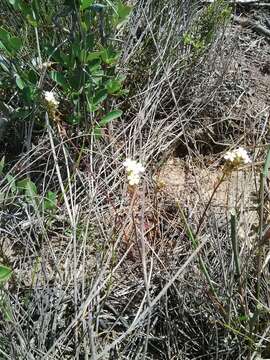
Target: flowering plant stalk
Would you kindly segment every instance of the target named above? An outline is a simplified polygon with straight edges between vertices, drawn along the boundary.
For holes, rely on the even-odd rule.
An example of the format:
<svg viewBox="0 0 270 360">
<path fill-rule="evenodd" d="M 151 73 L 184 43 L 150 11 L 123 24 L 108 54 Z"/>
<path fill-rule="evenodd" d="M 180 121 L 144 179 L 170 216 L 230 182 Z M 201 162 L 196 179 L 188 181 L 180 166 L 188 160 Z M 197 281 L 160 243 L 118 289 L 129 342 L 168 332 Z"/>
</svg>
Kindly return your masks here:
<svg viewBox="0 0 270 360">
<path fill-rule="evenodd" d="M 53 119 L 54 121 L 56 118 L 56 113 L 59 105 L 59 101 L 57 100 L 54 92 L 52 91 L 45 91 L 44 93 L 44 97 L 45 103 L 49 117 Z"/>
<path fill-rule="evenodd" d="M 211 195 L 207 203 L 201 216 L 195 233 L 193 233 L 181 208 L 179 203 L 177 203 L 178 207 L 180 211 L 186 227 L 188 234 L 188 236 L 191 241 L 194 248 L 197 248 L 198 244 L 198 237 L 204 220 L 207 212 L 209 208 L 216 193 L 220 186 L 231 173 L 236 170 L 243 165 L 251 163 L 251 160 L 246 150 L 240 147 L 240 148 L 228 152 L 224 155 L 225 163 L 222 175 L 215 186 Z M 213 295 L 214 295 L 215 299 L 219 305 L 219 308 L 224 316 L 226 316 L 225 310 L 219 300 L 206 266 L 201 255 L 199 253 L 199 262 L 200 268 L 204 275 Z"/>
<path fill-rule="evenodd" d="M 198 235 L 207 211 L 213 199 L 213 198 L 217 191 L 220 186 L 226 178 L 228 176 L 235 170 L 244 165 L 251 163 L 251 160 L 247 152 L 244 148 L 240 147 L 239 148 L 231 151 L 229 151 L 224 155 L 225 163 L 223 170 L 222 176 L 221 177 L 214 188 L 214 189 L 207 204 L 201 217 L 195 234 L 195 238 Z"/>
<path fill-rule="evenodd" d="M 140 180 L 141 174 L 145 172 L 145 169 L 140 162 L 138 162 L 129 158 L 127 158 L 123 164 L 126 169 L 128 181 L 130 186 L 134 186 L 139 184 Z"/>
</svg>

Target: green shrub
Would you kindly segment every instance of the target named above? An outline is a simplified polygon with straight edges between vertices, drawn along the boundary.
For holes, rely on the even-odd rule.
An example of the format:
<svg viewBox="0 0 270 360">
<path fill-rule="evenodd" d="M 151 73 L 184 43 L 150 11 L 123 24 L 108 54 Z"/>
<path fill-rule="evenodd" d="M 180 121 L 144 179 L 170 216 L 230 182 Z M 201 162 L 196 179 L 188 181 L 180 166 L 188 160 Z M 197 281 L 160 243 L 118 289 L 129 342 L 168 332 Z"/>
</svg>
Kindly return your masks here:
<svg viewBox="0 0 270 360">
<path fill-rule="evenodd" d="M 183 38 L 184 44 L 191 47 L 195 56 L 197 57 L 201 55 L 214 40 L 218 30 L 228 22 L 231 16 L 231 9 L 227 3 L 223 0 L 216 0 L 204 8 L 203 7 L 202 13 L 196 20 L 193 25 L 190 31 L 185 33 Z"/>
<path fill-rule="evenodd" d="M 40 0 L 36 0 L 29 3 L 23 0 L 7 0 L 6 19 L 16 16 L 19 20 L 15 24 L 7 19 L 0 30 L 0 90 L 3 100 L 0 110 L 11 123 L 16 125 L 27 122 L 34 122 L 36 128 L 43 129 L 45 122 L 45 113 L 48 109 L 44 100 L 44 91 L 53 91 L 59 101 L 59 108 L 53 114 L 52 122 L 61 120 L 73 125 L 79 125 L 88 129 L 105 126 L 107 122 L 120 116 L 122 111 L 113 112 L 111 116 L 107 116 L 111 108 L 111 99 L 125 94 L 123 87 L 123 76 L 117 74 L 117 66 L 119 55 L 115 34 L 126 19 L 131 9 L 119 0 L 96 3 L 92 0 L 65 0 L 63 4 L 51 0 L 45 3 Z"/>
</svg>

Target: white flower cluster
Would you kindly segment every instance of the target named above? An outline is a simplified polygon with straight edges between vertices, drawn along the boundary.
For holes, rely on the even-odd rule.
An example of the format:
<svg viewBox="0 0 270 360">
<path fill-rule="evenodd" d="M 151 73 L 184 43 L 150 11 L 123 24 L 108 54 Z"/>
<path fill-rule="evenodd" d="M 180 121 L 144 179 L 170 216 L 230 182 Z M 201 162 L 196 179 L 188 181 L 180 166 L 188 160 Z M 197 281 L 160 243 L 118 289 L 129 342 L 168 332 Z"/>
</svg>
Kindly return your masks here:
<svg viewBox="0 0 270 360">
<path fill-rule="evenodd" d="M 224 158 L 229 165 L 235 166 L 244 165 L 252 162 L 247 152 L 244 148 L 240 147 L 237 149 L 235 149 L 231 151 L 228 151 L 224 156 Z"/>
<path fill-rule="evenodd" d="M 51 91 L 45 91 L 44 93 L 44 97 L 49 106 L 53 108 L 57 108 L 59 104 L 59 102 L 56 98 L 54 93 Z"/>
<path fill-rule="evenodd" d="M 126 169 L 129 183 L 130 186 L 138 185 L 140 181 L 140 177 L 143 172 L 144 174 L 145 169 L 140 162 L 127 158 L 124 162 L 123 164 Z"/>
</svg>

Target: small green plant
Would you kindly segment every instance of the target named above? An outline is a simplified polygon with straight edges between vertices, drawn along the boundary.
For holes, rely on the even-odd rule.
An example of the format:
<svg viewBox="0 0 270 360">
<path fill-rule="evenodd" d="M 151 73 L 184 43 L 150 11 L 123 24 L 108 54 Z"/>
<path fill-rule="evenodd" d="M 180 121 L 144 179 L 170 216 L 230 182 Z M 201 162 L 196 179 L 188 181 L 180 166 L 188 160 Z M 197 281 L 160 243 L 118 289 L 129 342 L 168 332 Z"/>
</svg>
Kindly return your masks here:
<svg viewBox="0 0 270 360">
<path fill-rule="evenodd" d="M 34 182 L 32 181 L 28 178 L 24 178 L 24 179 L 15 182 L 15 185 L 14 190 L 17 194 L 22 195 L 26 202 L 30 204 L 34 204 L 42 208 L 46 211 L 53 210 L 57 208 L 57 195 L 55 192 L 49 191 L 46 193 L 44 197 L 39 196 L 37 188 Z"/>
<path fill-rule="evenodd" d="M 0 286 L 9 279 L 12 274 L 12 270 L 8 267 L 0 264 Z"/>
<path fill-rule="evenodd" d="M 9 190 L 7 193 L 0 193 L 0 200 L 4 203 L 6 198 L 14 197 L 21 197 L 23 201 L 36 207 L 44 210 L 45 211 L 51 211 L 57 208 L 57 193 L 49 190 L 44 196 L 39 196 L 36 184 L 29 178 L 27 177 L 21 180 L 17 181 L 15 177 L 8 173 L 2 180 L 8 184 Z M 0 166 L 1 168 L 1 161 Z M 1 176 L 1 170 L 0 173 Z"/>
<path fill-rule="evenodd" d="M 29 203 L 32 203 L 36 201 L 37 197 L 37 188 L 35 184 L 28 178 L 26 178 L 22 180 L 16 182 L 16 191 L 17 189 L 19 193 L 23 194 Z"/>
<path fill-rule="evenodd" d="M 4 265 L 0 264 L 0 313 L 3 319 L 7 320 L 5 321 L 10 321 L 12 317 L 12 313 L 9 300 L 8 299 L 4 291 L 3 287 L 12 275 L 13 272 L 11 268 Z"/>
<path fill-rule="evenodd" d="M 231 9 L 227 3 L 223 0 L 216 0 L 204 8 L 201 15 L 195 22 L 192 27 L 190 31 L 184 34 L 183 39 L 184 45 L 191 47 L 196 57 L 201 55 L 204 50 L 212 43 L 216 35 L 218 29 L 226 24 L 229 20 L 231 16 Z"/>
</svg>

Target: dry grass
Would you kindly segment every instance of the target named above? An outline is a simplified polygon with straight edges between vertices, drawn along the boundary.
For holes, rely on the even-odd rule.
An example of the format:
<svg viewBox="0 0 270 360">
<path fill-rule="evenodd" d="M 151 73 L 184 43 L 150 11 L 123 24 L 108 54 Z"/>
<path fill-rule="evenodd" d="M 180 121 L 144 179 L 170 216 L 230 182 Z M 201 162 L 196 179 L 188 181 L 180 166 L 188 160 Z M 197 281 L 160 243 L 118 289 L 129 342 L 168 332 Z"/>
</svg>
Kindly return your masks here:
<svg viewBox="0 0 270 360">
<path fill-rule="evenodd" d="M 256 293 L 258 251 L 256 229 L 259 225 L 258 204 L 261 199 L 259 191 L 259 174 L 268 144 L 269 98 L 262 97 L 265 87 L 254 98 L 256 114 L 247 113 L 245 105 L 249 96 L 242 74 L 244 70 L 233 67 L 239 56 L 244 62 L 246 52 L 241 49 L 237 37 L 229 27 L 220 30 L 211 46 L 195 62 L 191 49 L 182 43 L 182 35 L 189 29 L 198 10 L 196 1 L 157 2 L 150 0 L 137 3 L 125 32 L 120 70 L 126 73 L 131 96 L 119 105 L 126 109 L 123 119 L 112 124 L 102 140 L 97 141 L 87 134 L 76 135 L 71 139 L 55 137 L 53 129 L 48 128 L 48 132 L 31 152 L 21 157 L 9 172 L 19 178 L 29 173 L 38 185 L 42 197 L 48 189 L 58 192 L 58 209 L 50 213 L 28 202 L 21 196 L 14 196 L 5 177 L 0 183 L 1 193 L 6 195 L 1 202 L 0 216 L 1 260 L 14 269 L 14 275 L 2 291 L 3 311 L 0 326 L 0 357 L 4 359 L 112 359 L 180 359 L 258 359 L 259 354 L 264 358 L 269 355 L 269 298 L 266 262 L 260 276 L 260 295 Z M 222 184 L 209 206 L 197 236 L 198 245 L 195 249 L 184 220 L 195 234 L 222 167 L 223 151 L 240 144 L 247 146 L 253 156 L 253 164 L 233 175 Z M 128 188 L 122 163 L 126 157 L 140 159 L 147 167 L 141 186 L 133 191 Z M 241 276 L 237 278 L 233 245 L 234 236 L 238 242 Z M 199 263 L 199 254 L 203 260 L 215 292 L 213 293 Z M 80 163 L 76 164 L 73 158 L 84 139 Z M 232 231 L 231 210 L 235 211 L 237 220 L 236 233 Z M 264 213 L 267 220 L 268 202 L 266 193 Z M 264 246 L 261 257 L 266 260 L 268 249 Z M 265 104 L 258 106 L 257 98 Z"/>
</svg>

